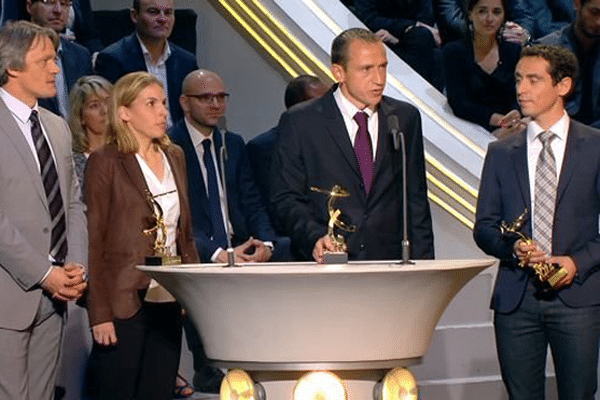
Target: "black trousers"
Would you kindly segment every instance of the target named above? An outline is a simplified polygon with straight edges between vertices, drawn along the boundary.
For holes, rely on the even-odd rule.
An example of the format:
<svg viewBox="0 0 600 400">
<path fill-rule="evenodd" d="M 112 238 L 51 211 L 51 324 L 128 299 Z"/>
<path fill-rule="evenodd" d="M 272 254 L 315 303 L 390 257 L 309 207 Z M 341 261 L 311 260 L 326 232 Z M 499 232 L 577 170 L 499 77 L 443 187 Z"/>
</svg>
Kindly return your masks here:
<svg viewBox="0 0 600 400">
<path fill-rule="evenodd" d="M 100 400 L 172 400 L 180 357 L 182 334 L 182 324 L 181 309 L 178 303 L 150 303 L 144 302 L 142 307 L 133 317 L 124 320 L 114 319 L 118 344 L 114 346 L 100 346 L 96 343 L 97 361 L 97 379 Z"/>
</svg>

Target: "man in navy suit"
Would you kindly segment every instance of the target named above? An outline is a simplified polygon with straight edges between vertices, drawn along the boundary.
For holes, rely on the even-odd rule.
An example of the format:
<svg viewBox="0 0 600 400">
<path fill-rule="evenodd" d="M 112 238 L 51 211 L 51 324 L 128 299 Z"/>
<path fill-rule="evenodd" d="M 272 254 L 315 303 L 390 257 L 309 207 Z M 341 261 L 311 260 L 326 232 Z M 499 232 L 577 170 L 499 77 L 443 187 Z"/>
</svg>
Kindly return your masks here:
<svg viewBox="0 0 600 400">
<path fill-rule="evenodd" d="M 600 131 L 581 124 L 569 118 L 564 107 L 566 98 L 573 88 L 577 67 L 575 56 L 566 49 L 552 46 L 537 45 L 523 50 L 516 71 L 517 96 L 523 115 L 532 118 L 525 131 L 490 144 L 482 173 L 474 232 L 474 236 L 479 248 L 501 260 L 492 299 L 497 347 L 503 379 L 511 399 L 544 399 L 546 353 L 549 344 L 553 355 L 559 399 L 593 400 L 597 387 L 598 344 L 600 333 L 600 243 L 599 227 L 600 207 Z M 519 267 L 520 262 L 530 265 L 543 261 L 558 264 L 568 272 L 551 291 L 539 289 L 539 282 L 530 269 Z M 522 232 L 534 240 L 529 246 L 516 234 L 502 234 L 500 227 L 501 221 L 512 222 L 527 209 L 530 213 Z"/>
<path fill-rule="evenodd" d="M 186 156 L 190 203 L 194 237 L 202 262 L 227 262 L 226 237 L 222 237 L 224 224 L 228 224 L 232 242 L 236 263 L 269 261 L 273 254 L 273 248 L 276 236 L 253 179 L 243 140 L 240 136 L 231 132 L 223 132 L 216 125 L 225 114 L 229 95 L 221 78 L 213 72 L 204 70 L 192 71 L 184 80 L 180 102 L 185 115 L 184 119 L 175 125 L 170 133 L 172 140 L 183 148 Z M 223 374 L 208 365 L 201 341 L 194 327 L 188 320 L 184 326 L 189 345 L 194 357 L 194 386 L 198 391 L 218 393 Z M 224 193 L 220 174 L 221 146 L 226 146 L 225 175 L 227 198 Z M 229 212 L 228 220 L 225 211 L 227 201 Z M 211 179 L 214 183 L 214 193 L 211 187 Z"/>
<path fill-rule="evenodd" d="M 408 229 L 412 259 L 434 258 L 431 216 L 427 195 L 421 122 L 418 110 L 410 104 L 383 96 L 387 71 L 387 60 L 385 47 L 377 36 L 365 29 L 355 28 L 343 32 L 333 40 L 331 56 L 332 72 L 338 83 L 323 97 L 300 104 L 283 114 L 278 125 L 281 133 L 273 154 L 271 205 L 284 234 L 291 237 L 293 254 L 300 259 L 322 261 L 324 250 L 336 250 L 326 234 L 329 217 L 326 205 L 326 196 L 311 191 L 312 185 L 327 190 L 340 184 L 351 196 L 338 200 L 337 206 L 342 212 L 348 223 L 356 226 L 356 231 L 346 234 L 349 260 L 380 259 L 397 259 L 401 257 L 402 223 L 402 155 L 393 145 L 389 122 L 397 121 L 399 131 L 405 134 L 407 151 Z"/>
<path fill-rule="evenodd" d="M 98 53 L 95 66 L 95 72 L 114 83 L 122 76 L 128 73 L 138 71 L 147 71 L 155 75 L 163 84 L 167 93 L 170 115 L 170 124 L 178 121 L 184 116 L 179 103 L 183 79 L 190 72 L 198 68 L 195 56 L 188 51 L 168 41 L 174 27 L 174 0 L 134 0 L 131 12 L 131 18 L 136 28 L 134 33 L 114 43 Z"/>
<path fill-rule="evenodd" d="M 39 104 L 60 116 L 68 117 L 70 108 L 69 97 L 69 90 L 77 80 L 82 76 L 88 75 L 92 73 L 92 65 L 91 56 L 89 52 L 85 47 L 61 37 L 59 46 L 57 50 L 57 59 L 61 72 L 56 77 L 57 95 L 54 97 L 40 100 Z M 59 34 L 64 31 L 68 20 L 70 4 L 69 1 L 60 0 L 53 4 L 37 0 L 26 0 L 26 8 L 33 23 L 43 27 L 52 29 Z"/>
</svg>

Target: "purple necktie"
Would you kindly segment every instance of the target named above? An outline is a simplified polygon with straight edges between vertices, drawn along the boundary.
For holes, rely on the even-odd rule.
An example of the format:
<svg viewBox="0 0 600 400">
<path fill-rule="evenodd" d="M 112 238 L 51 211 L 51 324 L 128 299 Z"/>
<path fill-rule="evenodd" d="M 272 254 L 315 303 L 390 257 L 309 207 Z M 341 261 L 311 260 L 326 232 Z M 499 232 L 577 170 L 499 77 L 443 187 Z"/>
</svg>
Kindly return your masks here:
<svg viewBox="0 0 600 400">
<path fill-rule="evenodd" d="M 365 188 L 365 192 L 368 194 L 370 189 L 373 176 L 373 163 L 371 138 L 368 129 L 368 116 L 366 112 L 357 112 L 354 117 L 354 119 L 357 123 L 359 128 L 356 135 L 354 147 L 357 159 L 362 176 Z"/>
</svg>

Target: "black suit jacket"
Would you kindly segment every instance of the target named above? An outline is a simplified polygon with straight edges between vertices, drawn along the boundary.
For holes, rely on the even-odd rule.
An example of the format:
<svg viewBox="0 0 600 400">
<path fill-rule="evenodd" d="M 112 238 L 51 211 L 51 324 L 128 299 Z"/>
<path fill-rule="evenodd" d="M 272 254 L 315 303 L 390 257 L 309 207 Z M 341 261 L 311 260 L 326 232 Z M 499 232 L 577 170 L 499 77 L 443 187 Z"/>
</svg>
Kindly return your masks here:
<svg viewBox="0 0 600 400">
<path fill-rule="evenodd" d="M 384 96 L 379 107 L 379 136 L 372 185 L 367 197 L 353 147 L 333 94 L 336 84 L 324 97 L 297 105 L 283 114 L 279 122 L 280 136 L 273 154 L 271 204 L 285 235 L 291 236 L 293 249 L 299 258 L 309 260 L 316 241 L 327 233 L 328 213 L 326 207 L 327 199 L 325 195 L 311 191 L 311 185 L 330 190 L 336 183 L 350 192 L 350 196 L 339 200 L 336 205 L 343 213 L 349 223 L 356 225 L 356 232 L 347 234 L 349 259 L 353 260 L 370 259 L 396 259 L 401 257 L 402 203 L 400 195 L 401 187 L 401 155 L 393 150 L 387 121 L 389 116 L 396 115 L 399 121 L 399 127 L 406 137 L 407 155 L 409 234 L 412 258 L 434 258 L 433 237 L 429 204 L 427 198 L 421 120 L 418 110 L 412 105 Z"/>
<path fill-rule="evenodd" d="M 60 42 L 62 46 L 62 50 L 59 56 L 62 64 L 62 68 L 61 72 L 64 77 L 68 92 L 80 77 L 92 74 L 92 62 L 90 52 L 83 46 L 61 37 Z M 38 100 L 40 105 L 58 115 L 62 115 L 60 113 L 57 97 Z M 70 109 L 69 104 L 66 109 Z"/>
<path fill-rule="evenodd" d="M 565 155 L 559 178 L 552 236 L 553 255 L 570 255 L 578 267 L 579 272 L 572 285 L 558 292 L 559 297 L 570 307 L 580 307 L 600 304 L 600 241 L 599 228 L 600 206 L 600 131 L 571 120 L 567 139 Z M 526 133 L 523 132 L 490 144 L 484 165 L 480 186 L 474 231 L 474 237 L 479 247 L 487 253 L 501 260 L 492 300 L 492 307 L 499 312 L 508 313 L 519 307 L 528 281 L 528 271 L 518 266 L 512 250 L 518 236 L 503 237 L 500 231 L 501 221 L 512 222 L 527 208 L 531 211 L 529 176 L 528 178 Z M 524 233 L 531 238 L 531 217 L 524 226 Z"/>
<path fill-rule="evenodd" d="M 252 174 L 243 140 L 240 136 L 230 132 L 225 132 L 225 140 L 228 156 L 225 164 L 228 202 L 229 208 L 229 218 L 234 230 L 234 236 L 232 241 L 234 246 L 245 242 L 251 236 L 264 241 L 276 242 L 276 235 L 271 225 L 266 211 L 262 203 L 260 195 L 253 181 Z M 220 247 L 211 239 L 212 233 L 212 227 L 207 192 L 200 167 L 200 162 L 186 126 L 183 120 L 174 126 L 170 133 L 172 140 L 183 148 L 186 158 L 191 212 L 196 246 L 201 256 L 201 261 L 210 262 L 211 255 Z M 215 129 L 213 136 L 218 161 L 220 157 L 219 152 L 223 142 L 223 136 L 219 130 Z"/>
<path fill-rule="evenodd" d="M 141 47 L 135 32 L 114 43 L 98 53 L 95 66 L 95 70 L 97 74 L 102 76 L 114 83 L 121 77 L 128 73 L 138 71 L 147 71 Z M 196 59 L 194 55 L 188 51 L 170 42 L 171 55 L 166 62 L 169 104 L 169 108 L 172 121 L 175 122 L 183 118 L 183 112 L 179 103 L 179 98 L 181 94 L 181 87 L 183 80 L 188 73 L 198 68 Z"/>
</svg>

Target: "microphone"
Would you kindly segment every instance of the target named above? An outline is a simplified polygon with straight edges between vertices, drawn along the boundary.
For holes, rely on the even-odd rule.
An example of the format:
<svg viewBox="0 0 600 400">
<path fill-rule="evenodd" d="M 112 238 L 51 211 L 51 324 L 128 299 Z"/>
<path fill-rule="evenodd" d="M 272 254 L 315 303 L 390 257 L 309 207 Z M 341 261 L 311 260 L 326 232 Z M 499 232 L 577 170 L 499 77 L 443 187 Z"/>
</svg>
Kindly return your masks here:
<svg viewBox="0 0 600 400">
<path fill-rule="evenodd" d="M 392 138 L 394 152 L 401 151 L 402 163 L 402 183 L 400 196 L 402 200 L 402 208 L 403 212 L 402 225 L 402 258 L 401 265 L 414 264 L 409 261 L 410 255 L 410 243 L 408 238 L 407 193 L 406 153 L 405 138 L 404 133 L 400 131 L 399 127 L 398 118 L 395 114 L 388 117 L 388 124 Z"/>
<path fill-rule="evenodd" d="M 229 210 L 227 188 L 227 184 L 225 170 L 225 163 L 228 158 L 228 153 L 226 147 L 226 131 L 221 135 L 222 137 L 222 142 L 221 146 L 219 150 L 220 157 L 220 161 L 219 165 L 221 182 L 223 193 L 225 200 L 223 210 L 224 215 L 226 223 L 225 224 L 225 231 L 227 239 L 227 250 L 226 248 L 228 263 L 228 267 L 235 267 L 235 254 L 232 246 L 229 222 Z"/>
</svg>

